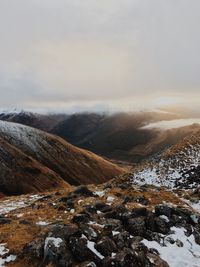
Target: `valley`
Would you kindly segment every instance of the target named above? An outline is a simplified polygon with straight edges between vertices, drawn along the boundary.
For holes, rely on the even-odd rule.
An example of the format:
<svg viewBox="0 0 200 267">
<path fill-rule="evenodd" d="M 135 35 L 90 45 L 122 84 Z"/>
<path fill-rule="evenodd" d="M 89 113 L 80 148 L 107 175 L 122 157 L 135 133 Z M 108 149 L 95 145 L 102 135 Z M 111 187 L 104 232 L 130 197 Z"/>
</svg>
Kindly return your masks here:
<svg viewBox="0 0 200 267">
<path fill-rule="evenodd" d="M 200 130 L 198 124 L 165 130 L 152 129 L 148 134 L 152 134 L 151 139 L 147 140 L 141 134 L 142 144 L 135 138 L 135 144 L 130 150 L 134 159 L 122 160 L 115 156 L 111 160 L 70 144 L 61 137 L 32 127 L 14 122 L 0 121 L 0 152 L 1 158 L 0 171 L 0 266 L 17 267 L 121 267 L 196 267 L 200 265 L 200 169 Z M 119 144 L 124 148 L 126 140 L 122 134 Z M 137 163 L 135 154 L 143 155 Z"/>
</svg>

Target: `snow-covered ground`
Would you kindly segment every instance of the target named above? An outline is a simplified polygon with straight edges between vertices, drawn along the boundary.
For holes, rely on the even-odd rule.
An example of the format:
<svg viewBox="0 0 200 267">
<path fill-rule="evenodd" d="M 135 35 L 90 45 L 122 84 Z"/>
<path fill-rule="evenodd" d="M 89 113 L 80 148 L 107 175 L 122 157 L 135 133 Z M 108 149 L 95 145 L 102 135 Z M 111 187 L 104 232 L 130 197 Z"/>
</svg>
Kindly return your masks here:
<svg viewBox="0 0 200 267">
<path fill-rule="evenodd" d="M 199 267 L 200 265 L 200 247 L 197 243 L 196 245 L 195 239 L 193 235 L 190 235 L 189 237 L 185 235 L 186 230 L 184 228 L 180 228 L 172 227 L 171 230 L 173 233 L 164 237 L 162 245 L 155 241 L 149 241 L 145 239 L 141 242 L 149 248 L 153 248 L 157 250 L 160 254 L 160 257 L 168 263 L 170 267 Z"/>
<path fill-rule="evenodd" d="M 199 166 L 200 166 L 200 143 L 192 144 L 187 144 L 187 146 L 178 152 L 171 156 L 164 156 L 164 158 L 145 165 L 139 170 L 134 173 L 132 179 L 133 183 L 141 185 L 148 184 L 158 186 L 164 186 L 169 188 L 173 188 L 176 184 L 177 180 L 180 184 L 182 183 L 186 183 L 189 176 L 188 171 L 192 175 L 194 175 L 193 170 Z M 191 184 L 186 186 L 193 188 L 196 187 L 196 183 L 191 183 Z"/>
<path fill-rule="evenodd" d="M 30 196 L 23 196 L 14 198 L 3 200 L 0 203 L 0 215 L 5 215 L 12 211 L 28 206 L 35 202 L 37 200 L 41 198 L 42 198 L 42 196 L 36 195 L 32 195 Z M 15 261 L 16 257 L 17 256 L 13 255 L 9 254 L 9 250 L 10 249 L 6 248 L 6 244 L 0 244 L 0 267 L 4 267 L 6 263 L 13 261 Z M 17 213 L 16 216 L 19 217 L 23 216 L 23 214 L 21 213 Z"/>
<path fill-rule="evenodd" d="M 196 202 L 190 202 L 190 205 L 194 210 L 199 212 L 200 214 L 200 201 Z"/>
<path fill-rule="evenodd" d="M 4 246 L 7 244 L 0 244 L 0 267 L 4 267 L 6 263 L 8 263 L 13 261 L 17 258 L 16 257 L 15 255 L 9 255 L 9 250 Z"/>
<path fill-rule="evenodd" d="M 0 137 L 2 137 L 9 142 L 17 147 L 22 146 L 27 149 L 31 149 L 31 151 L 35 151 L 36 152 L 38 151 L 38 147 L 43 143 L 47 145 L 48 145 L 47 141 L 45 140 L 43 132 L 37 129 L 32 128 L 28 126 L 22 125 L 17 123 L 2 121 L 0 119 Z"/>
<path fill-rule="evenodd" d="M 33 203 L 37 200 L 41 198 L 42 198 L 42 196 L 36 195 L 32 195 L 30 196 L 24 196 L 18 197 L 14 200 L 8 199 L 0 201 L 0 215 L 4 215 L 10 212 L 11 211 L 21 208 L 25 207 L 32 204 Z"/>
</svg>

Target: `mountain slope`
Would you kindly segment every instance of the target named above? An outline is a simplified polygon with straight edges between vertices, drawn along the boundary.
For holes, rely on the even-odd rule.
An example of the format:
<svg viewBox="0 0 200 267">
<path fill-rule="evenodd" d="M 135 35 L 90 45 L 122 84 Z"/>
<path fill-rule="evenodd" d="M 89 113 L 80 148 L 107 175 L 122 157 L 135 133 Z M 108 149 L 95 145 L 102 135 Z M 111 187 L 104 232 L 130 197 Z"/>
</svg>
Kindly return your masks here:
<svg viewBox="0 0 200 267">
<path fill-rule="evenodd" d="M 55 173 L 65 181 L 71 184 L 76 184 L 98 183 L 106 181 L 117 175 L 124 173 L 123 169 L 90 152 L 77 148 L 58 137 L 51 135 L 39 130 L 26 126 L 14 123 L 0 121 L 0 137 L 14 147 L 35 160 Z"/>
<path fill-rule="evenodd" d="M 153 184 L 158 186 L 163 185 L 171 188 L 175 187 L 182 188 L 182 187 L 187 189 L 192 188 L 196 188 L 200 183 L 200 131 L 198 130 L 190 136 L 184 139 L 179 143 L 166 150 L 165 152 L 150 162 L 148 162 L 140 167 L 136 170 L 133 176 L 133 181 L 137 183 L 144 184 Z"/>
<path fill-rule="evenodd" d="M 53 128 L 52 132 L 79 147 L 87 149 L 95 153 L 108 157 L 108 158 L 133 164 L 137 164 L 152 157 L 152 156 L 181 141 L 185 137 L 190 135 L 195 129 L 200 128 L 200 125 L 190 125 L 183 127 L 175 126 L 175 128 L 166 129 L 158 128 L 153 128 L 147 127 L 153 122 L 159 122 L 161 121 L 170 123 L 171 120 L 180 119 L 181 115 L 157 112 L 139 112 L 137 113 L 120 113 L 112 115 L 88 114 L 76 114 L 69 116 L 66 120 L 62 121 Z"/>
<path fill-rule="evenodd" d="M 28 112 L 24 111 L 20 111 L 20 112 L 15 111 L 13 112 L 1 112 L 0 115 L 0 120 L 11 122 L 19 123 L 25 125 L 29 126 L 42 130 L 46 131 L 50 131 L 59 123 L 64 120 L 68 117 L 68 115 L 62 114 L 46 114 L 48 115 L 43 114 Z"/>
<path fill-rule="evenodd" d="M 11 145 L 1 138 L 0 139 L 0 192 L 9 195 L 15 195 L 33 192 L 41 192 L 52 189 L 70 187 L 68 183 L 64 182 L 64 180 L 57 174 L 37 161 L 23 153 L 23 152 Z"/>
<path fill-rule="evenodd" d="M 0 113 L 0 120 L 15 122 L 36 128 L 58 135 L 70 143 L 81 148 L 86 149 L 98 154 L 115 160 L 126 161 L 133 163 L 137 163 L 144 159 L 145 159 L 169 145 L 173 145 L 183 137 L 186 136 L 187 132 L 162 131 L 153 129 L 142 129 L 141 127 L 153 122 L 157 122 L 161 120 L 168 120 L 180 118 L 182 116 L 170 113 L 156 112 L 119 113 L 111 115 L 106 114 L 86 113 L 75 114 L 71 115 L 57 114 L 42 115 L 28 112 Z"/>
<path fill-rule="evenodd" d="M 162 188 L 158 189 L 150 187 L 132 186 L 130 180 L 121 178 L 99 185 L 80 186 L 65 190 L 56 191 L 39 195 L 30 195 L 6 198 L 1 200 L 0 207 L 1 222 L 0 227 L 0 249 L 6 253 L 0 253 L 0 262 L 10 262 L 5 266 L 20 267 L 59 267 L 158 267 L 195 267 L 200 266 L 200 233 L 199 229 L 200 219 L 200 214 L 173 191 Z"/>
</svg>

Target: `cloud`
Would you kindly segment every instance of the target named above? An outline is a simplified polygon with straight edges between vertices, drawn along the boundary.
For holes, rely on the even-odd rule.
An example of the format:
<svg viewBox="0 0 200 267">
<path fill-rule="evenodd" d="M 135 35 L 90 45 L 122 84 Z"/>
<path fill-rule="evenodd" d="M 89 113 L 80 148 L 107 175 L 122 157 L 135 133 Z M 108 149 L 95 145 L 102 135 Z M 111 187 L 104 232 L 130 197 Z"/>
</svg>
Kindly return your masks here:
<svg viewBox="0 0 200 267">
<path fill-rule="evenodd" d="M 177 103 L 191 106 L 194 101 L 198 104 L 200 77 L 198 71 L 200 67 L 200 56 L 198 52 L 200 45 L 200 18 L 198 13 L 200 6 L 199 0 L 150 0 L 87 0 L 83 1 L 79 0 L 28 0 L 1 0 L 0 5 L 0 31 L 1 35 L 0 52 L 0 103 L 1 107 L 36 108 L 46 108 L 51 109 L 81 107 L 90 108 L 95 107 L 107 109 L 106 107 L 126 109 L 156 107 L 163 105 L 163 99 L 171 99 Z"/>
</svg>

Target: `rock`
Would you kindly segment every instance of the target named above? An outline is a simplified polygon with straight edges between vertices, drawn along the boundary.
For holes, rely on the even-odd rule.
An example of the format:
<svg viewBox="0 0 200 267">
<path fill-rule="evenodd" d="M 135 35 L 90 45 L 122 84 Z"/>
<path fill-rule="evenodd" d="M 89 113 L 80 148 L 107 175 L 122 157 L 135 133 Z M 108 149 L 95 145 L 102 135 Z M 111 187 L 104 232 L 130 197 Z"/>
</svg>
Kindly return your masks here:
<svg viewBox="0 0 200 267">
<path fill-rule="evenodd" d="M 110 211 L 111 209 L 111 207 L 105 203 L 101 201 L 97 201 L 94 205 L 94 207 L 95 209 L 100 211 L 103 212 Z M 107 209 L 109 210 L 106 210 Z"/>
<path fill-rule="evenodd" d="M 38 237 L 32 241 L 25 246 L 23 250 L 23 254 L 25 255 L 30 254 L 35 258 L 40 259 L 42 259 L 44 254 L 43 255 L 44 249 L 44 243 L 45 245 L 44 238 L 42 237 Z"/>
<path fill-rule="evenodd" d="M 143 236 L 144 238 L 146 230 L 145 219 L 144 217 L 139 217 L 137 218 L 133 218 L 129 220 L 128 221 L 128 230 L 132 235 Z"/>
<path fill-rule="evenodd" d="M 158 205 L 156 206 L 155 207 L 155 215 L 157 216 L 164 215 L 168 217 L 171 217 L 172 212 L 172 208 L 168 206 L 164 205 Z"/>
<path fill-rule="evenodd" d="M 156 217 L 152 214 L 148 216 L 145 218 L 145 220 L 146 228 L 151 231 L 154 232 L 156 231 L 155 218 Z"/>
<path fill-rule="evenodd" d="M 67 247 L 65 241 L 60 238 L 48 237 L 45 239 L 44 250 L 44 263 L 47 264 L 52 263 L 60 267 L 67 267 L 71 266 L 74 260 L 72 254 Z"/>
<path fill-rule="evenodd" d="M 115 267 L 120 266 L 117 262 L 114 257 L 107 257 L 103 259 L 101 267 Z"/>
<path fill-rule="evenodd" d="M 0 224 L 10 224 L 12 220 L 3 216 L 0 216 Z"/>
<path fill-rule="evenodd" d="M 195 240 L 195 241 L 199 246 L 200 244 L 200 232 L 196 230 L 195 229 L 193 233 Z"/>
<path fill-rule="evenodd" d="M 80 186 L 79 186 L 75 189 L 73 193 L 80 196 L 86 196 L 90 197 L 91 196 L 95 196 L 92 191 L 89 190 L 87 186 L 83 185 L 82 185 Z"/>
<path fill-rule="evenodd" d="M 145 208 L 136 208 L 132 210 L 131 216 L 132 218 L 144 216 L 147 216 L 148 212 L 149 211 Z"/>
<path fill-rule="evenodd" d="M 136 247 L 135 245 L 135 250 L 133 251 L 135 251 L 137 256 L 138 266 L 142 266 L 146 267 L 149 266 L 147 267 L 151 266 L 150 263 L 149 258 L 147 256 L 148 251 L 146 247 L 141 243 L 137 243 Z"/>
<path fill-rule="evenodd" d="M 178 238 L 176 241 L 176 245 L 179 247 L 183 247 L 184 246 L 182 240 L 181 242 Z"/>
<path fill-rule="evenodd" d="M 153 253 L 148 253 L 148 257 L 150 260 L 150 262 L 153 262 L 153 266 L 152 264 L 150 265 L 146 265 L 149 267 L 149 266 L 160 267 L 169 267 L 168 263 L 160 258 L 159 256 Z"/>
<path fill-rule="evenodd" d="M 81 238 L 71 237 L 70 239 L 69 246 L 72 253 L 76 259 L 77 260 L 81 262 L 88 261 L 93 261 L 96 263 L 94 264 L 99 263 L 101 262 L 101 258 L 96 255 L 91 249 L 89 249 L 88 241 L 86 238 L 82 237 Z"/>
<path fill-rule="evenodd" d="M 113 188 L 112 187 L 112 185 L 108 183 L 106 184 L 105 184 L 103 189 L 106 190 Z"/>
<path fill-rule="evenodd" d="M 69 198 L 70 197 L 63 197 L 59 199 L 59 202 L 63 202 L 66 203 Z"/>
<path fill-rule="evenodd" d="M 104 227 L 104 229 L 107 230 L 114 231 L 112 230 L 117 231 L 121 231 L 123 227 L 122 228 L 122 224 L 120 220 L 108 218 L 105 220 Z"/>
<path fill-rule="evenodd" d="M 85 262 L 79 264 L 74 267 L 97 267 L 97 265 L 93 262 L 89 261 L 85 261 Z"/>
<path fill-rule="evenodd" d="M 111 256 L 111 254 L 117 251 L 117 249 L 116 245 L 113 240 L 108 237 L 104 237 L 96 244 L 95 248 L 104 256 Z"/>
<path fill-rule="evenodd" d="M 135 200 L 136 202 L 146 206 L 150 203 L 149 202 L 144 196 L 139 196 L 141 197 L 137 197 Z"/>
<path fill-rule="evenodd" d="M 48 236 L 51 237 L 60 238 L 68 242 L 70 237 L 72 236 L 76 236 L 80 237 L 81 235 L 81 233 L 78 227 L 72 224 L 65 224 L 67 225 L 61 224 L 55 224 L 57 225 L 50 226 L 48 230 L 49 231 Z"/>
<path fill-rule="evenodd" d="M 123 249 L 125 247 L 129 247 L 131 243 L 131 240 L 129 232 L 125 231 L 124 231 L 120 232 L 120 233 L 113 236 L 113 239 L 118 249 Z"/>
<path fill-rule="evenodd" d="M 135 252 L 128 248 L 124 248 L 124 249 L 116 254 L 115 258 L 115 262 L 116 262 L 114 266 L 127 267 L 137 267 L 144 266 L 143 264 L 142 266 Z"/>
<path fill-rule="evenodd" d="M 191 218 L 192 212 L 186 209 L 181 208 L 177 207 L 176 208 L 172 208 L 172 214 L 173 214 L 182 218 L 182 222 L 184 220 L 186 222 L 190 224 L 194 224 L 193 220 Z"/>
<path fill-rule="evenodd" d="M 125 196 L 124 199 L 123 204 L 126 204 L 133 201 L 134 200 L 133 197 L 129 196 Z"/>
<path fill-rule="evenodd" d="M 85 213 L 93 214 L 96 213 L 97 210 L 96 209 L 93 205 L 86 205 L 88 206 L 84 206 Z"/>
<path fill-rule="evenodd" d="M 93 228 L 88 226 L 84 224 L 81 224 L 80 229 L 83 234 L 88 238 L 88 240 L 92 241 L 96 241 L 98 237 L 98 236 L 96 232 Z"/>
<path fill-rule="evenodd" d="M 74 221 L 72 222 L 78 224 L 81 223 L 85 223 L 89 222 L 89 215 L 85 213 L 81 213 L 83 214 L 77 214 L 74 216 L 72 221 Z"/>
<path fill-rule="evenodd" d="M 164 234 L 168 234 L 170 230 L 170 226 L 169 225 L 164 219 L 157 217 L 155 219 L 155 228 L 156 232 Z"/>
<path fill-rule="evenodd" d="M 174 214 L 172 214 L 171 219 L 172 224 L 175 225 L 180 225 L 180 226 L 184 224 L 184 226 L 186 222 L 179 216 Z"/>
<path fill-rule="evenodd" d="M 129 189 L 130 187 L 130 183 L 126 182 L 116 185 L 119 187 L 117 188 L 125 189 Z"/>
<path fill-rule="evenodd" d="M 73 199 L 69 199 L 66 201 L 66 205 L 69 209 L 73 209 L 74 208 L 74 204 Z"/>
<path fill-rule="evenodd" d="M 124 205 L 121 205 L 113 207 L 111 211 L 105 213 L 104 216 L 107 218 L 117 219 L 120 220 L 125 223 L 131 218 L 131 212 L 130 212 L 126 209 Z"/>
</svg>

